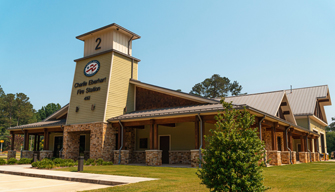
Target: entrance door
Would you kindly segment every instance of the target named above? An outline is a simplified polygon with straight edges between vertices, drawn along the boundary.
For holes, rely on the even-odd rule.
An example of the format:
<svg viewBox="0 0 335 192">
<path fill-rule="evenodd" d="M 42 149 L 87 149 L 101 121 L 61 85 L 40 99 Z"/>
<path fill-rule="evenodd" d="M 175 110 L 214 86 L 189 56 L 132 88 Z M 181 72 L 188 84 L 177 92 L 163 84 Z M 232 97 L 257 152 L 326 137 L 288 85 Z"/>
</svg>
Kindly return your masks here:
<svg viewBox="0 0 335 192">
<path fill-rule="evenodd" d="M 80 140 L 79 151 L 79 155 L 84 156 L 85 146 L 85 135 L 80 135 Z"/>
<path fill-rule="evenodd" d="M 169 164 L 169 154 L 170 146 L 169 148 L 170 144 L 170 136 L 160 136 L 160 150 L 162 150 L 162 164 Z"/>
<path fill-rule="evenodd" d="M 63 147 L 63 136 L 57 136 L 55 137 L 54 146 L 54 157 L 59 158 L 59 152 Z"/>
</svg>

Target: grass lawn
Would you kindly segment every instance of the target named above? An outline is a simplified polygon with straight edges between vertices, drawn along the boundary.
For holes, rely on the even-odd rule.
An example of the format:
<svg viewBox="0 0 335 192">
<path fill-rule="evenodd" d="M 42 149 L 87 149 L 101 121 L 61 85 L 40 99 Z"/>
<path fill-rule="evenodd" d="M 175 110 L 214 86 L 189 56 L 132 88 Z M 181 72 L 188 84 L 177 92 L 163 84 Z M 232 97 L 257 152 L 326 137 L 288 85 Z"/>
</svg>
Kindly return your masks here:
<svg viewBox="0 0 335 192">
<path fill-rule="evenodd" d="M 107 174 L 129 176 L 147 177 L 154 178 L 161 178 L 157 181 L 144 182 L 96 190 L 93 191 L 173 191 L 209 191 L 205 186 L 200 184 L 200 181 L 195 173 L 198 170 L 194 168 L 176 168 L 158 167 L 140 166 L 118 165 L 113 165 L 111 166 L 97 166 L 85 167 L 83 172 L 90 173 Z M 270 187 L 270 191 L 335 191 L 335 162 L 316 162 L 318 163 L 301 164 L 293 165 L 277 166 L 265 168 L 263 174 L 265 178 L 264 182 L 265 186 Z M 76 171 L 76 168 L 66 168 L 59 170 L 63 171 Z"/>
</svg>

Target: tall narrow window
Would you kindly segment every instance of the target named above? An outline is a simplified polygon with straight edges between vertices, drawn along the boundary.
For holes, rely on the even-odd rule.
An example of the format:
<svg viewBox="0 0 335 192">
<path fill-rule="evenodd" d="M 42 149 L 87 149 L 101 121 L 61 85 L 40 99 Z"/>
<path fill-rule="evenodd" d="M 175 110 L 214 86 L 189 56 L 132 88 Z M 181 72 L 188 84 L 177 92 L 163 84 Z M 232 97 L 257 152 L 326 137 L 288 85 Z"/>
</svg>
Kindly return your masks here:
<svg viewBox="0 0 335 192">
<path fill-rule="evenodd" d="M 282 151 L 282 144 L 281 137 L 277 137 L 278 151 Z"/>
</svg>

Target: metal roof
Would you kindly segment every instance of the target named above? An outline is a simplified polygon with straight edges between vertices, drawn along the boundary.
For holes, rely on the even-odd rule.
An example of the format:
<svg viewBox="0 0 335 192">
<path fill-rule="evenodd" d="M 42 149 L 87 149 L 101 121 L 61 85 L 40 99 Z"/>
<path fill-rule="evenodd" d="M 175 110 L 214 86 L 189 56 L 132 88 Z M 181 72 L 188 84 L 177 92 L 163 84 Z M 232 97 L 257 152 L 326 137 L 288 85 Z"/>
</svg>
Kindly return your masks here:
<svg viewBox="0 0 335 192">
<path fill-rule="evenodd" d="M 66 121 L 66 119 L 60 119 L 62 120 L 45 121 L 34 123 L 23 125 L 12 127 L 8 128 L 8 130 L 15 130 L 20 129 L 33 128 L 46 127 L 44 128 L 49 127 L 51 127 L 65 125 Z"/>
<path fill-rule="evenodd" d="M 329 90 L 327 85 L 320 85 L 322 86 L 308 87 L 304 88 L 292 89 L 292 93 L 291 94 L 291 90 L 285 90 L 292 109 L 294 115 L 309 115 L 314 114 L 315 106 L 316 108 L 316 103 L 317 99 L 324 99 L 329 98 L 330 101 L 330 97 L 328 94 Z"/>
<path fill-rule="evenodd" d="M 115 23 L 112 23 L 112 24 L 99 28 L 83 34 L 76 37 L 78 39 L 83 40 L 82 38 L 93 33 L 97 33 L 96 32 L 104 30 L 110 28 L 114 27 L 120 29 L 129 34 L 133 36 L 134 36 L 133 40 L 141 38 L 142 37 L 133 32 Z"/>
<path fill-rule="evenodd" d="M 161 116 L 166 116 L 179 115 L 193 113 L 209 112 L 211 111 L 216 112 L 220 110 L 224 110 L 222 104 L 206 104 L 204 105 L 188 106 L 184 107 L 180 107 L 168 108 L 151 110 L 143 111 L 137 111 L 127 114 L 115 117 L 108 119 L 108 121 L 124 120 L 129 119 L 145 118 Z"/>
<path fill-rule="evenodd" d="M 279 107 L 284 96 L 284 91 L 279 91 L 275 92 L 271 92 L 254 94 L 249 94 L 237 96 L 227 97 L 225 99 L 226 102 L 231 102 L 234 104 L 245 104 L 252 107 L 262 111 L 271 115 L 276 116 Z"/>
</svg>

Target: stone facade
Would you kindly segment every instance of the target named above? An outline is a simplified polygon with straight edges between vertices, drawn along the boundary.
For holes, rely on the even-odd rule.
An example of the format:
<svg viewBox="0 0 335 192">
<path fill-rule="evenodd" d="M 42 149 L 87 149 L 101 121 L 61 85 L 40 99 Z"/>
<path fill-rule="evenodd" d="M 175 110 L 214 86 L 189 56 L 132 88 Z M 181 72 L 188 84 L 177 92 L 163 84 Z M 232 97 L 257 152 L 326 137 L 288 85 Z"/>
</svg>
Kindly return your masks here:
<svg viewBox="0 0 335 192">
<path fill-rule="evenodd" d="M 264 143 L 265 141 L 265 146 L 266 150 L 273 150 L 272 147 L 272 140 L 271 131 L 266 131 L 266 128 L 262 128 L 262 136 Z M 284 143 L 285 145 L 284 141 L 283 132 L 276 132 L 276 136 L 281 138 L 281 150 L 284 150 Z M 279 147 L 278 145 L 278 149 L 279 151 Z"/>
<path fill-rule="evenodd" d="M 101 122 L 102 123 L 94 123 L 80 124 L 70 125 L 64 126 L 64 138 L 63 151 L 65 159 L 74 159 L 74 160 L 78 159 L 79 155 L 80 133 L 90 133 L 90 143 L 89 158 L 96 159 L 101 158 L 107 161 L 112 161 L 114 158 L 114 154 L 113 152 L 115 148 L 115 133 L 118 131 L 110 126 L 112 125 Z"/>
<path fill-rule="evenodd" d="M 268 155 L 269 163 L 271 165 L 280 165 L 282 164 L 281 159 L 281 151 L 267 151 Z"/>
<path fill-rule="evenodd" d="M 120 164 L 125 165 L 130 163 L 130 154 L 129 150 L 121 150 L 121 160 Z M 114 164 L 118 164 L 119 162 L 119 150 L 114 150 Z"/>
<path fill-rule="evenodd" d="M 191 151 L 169 151 L 169 164 L 191 164 Z"/>
<path fill-rule="evenodd" d="M 162 150 L 147 150 L 145 151 L 146 153 L 146 164 L 149 166 L 158 166 L 162 165 Z"/>
<path fill-rule="evenodd" d="M 24 150 L 20 153 L 22 153 L 22 156 L 20 157 L 25 158 L 33 158 L 34 151 Z"/>
<path fill-rule="evenodd" d="M 198 167 L 199 165 L 199 149 L 193 149 L 195 150 L 191 150 L 191 166 L 194 167 Z M 203 156 L 203 153 L 202 154 Z"/>
<path fill-rule="evenodd" d="M 311 162 L 315 162 L 316 160 L 315 158 L 316 154 L 317 153 L 311 152 L 311 153 Z"/>
<path fill-rule="evenodd" d="M 292 152 L 292 163 L 295 164 L 296 164 L 296 160 L 297 162 L 296 157 L 296 151 L 292 151 L 291 154 Z"/>
<path fill-rule="evenodd" d="M 308 157 L 308 153 L 306 152 L 299 152 L 299 161 L 302 163 L 308 163 L 309 162 Z"/>
<path fill-rule="evenodd" d="M 16 158 L 16 151 L 14 150 L 8 150 L 7 158 L 7 162 L 10 158 Z"/>
<path fill-rule="evenodd" d="M 132 163 L 136 163 L 145 164 L 146 162 L 146 152 L 144 151 L 134 151 L 132 155 L 131 163 L 132 161 Z"/>
<path fill-rule="evenodd" d="M 39 160 L 41 160 L 45 158 L 51 159 L 53 156 L 53 151 L 47 150 L 44 150 L 40 151 L 40 156 Z"/>
<path fill-rule="evenodd" d="M 291 164 L 290 159 L 290 151 L 282 151 L 281 154 L 281 158 L 282 164 Z M 292 164 L 296 164 L 296 152 L 294 151 L 291 152 Z"/>
<path fill-rule="evenodd" d="M 320 161 L 320 156 L 318 152 L 316 152 L 315 155 L 315 161 Z"/>
</svg>

